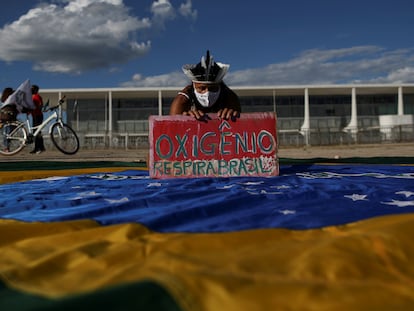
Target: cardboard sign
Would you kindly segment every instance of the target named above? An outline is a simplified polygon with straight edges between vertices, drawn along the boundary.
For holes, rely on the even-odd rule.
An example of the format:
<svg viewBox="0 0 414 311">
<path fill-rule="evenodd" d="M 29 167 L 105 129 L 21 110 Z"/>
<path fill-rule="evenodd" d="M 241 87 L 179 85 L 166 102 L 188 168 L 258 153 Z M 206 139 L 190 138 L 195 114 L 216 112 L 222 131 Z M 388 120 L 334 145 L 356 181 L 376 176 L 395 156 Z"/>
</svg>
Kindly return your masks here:
<svg viewBox="0 0 414 311">
<path fill-rule="evenodd" d="M 264 112 L 262 113 L 244 113 L 236 120 L 226 120 L 217 118 L 214 114 L 209 115 L 209 119 L 205 121 L 199 121 L 192 117 L 179 115 L 175 116 L 150 116 L 149 121 L 150 130 L 149 135 L 150 150 L 149 163 L 149 173 L 152 178 L 213 177 L 248 176 L 279 176 L 279 165 L 277 155 L 276 117 L 274 113 Z"/>
</svg>

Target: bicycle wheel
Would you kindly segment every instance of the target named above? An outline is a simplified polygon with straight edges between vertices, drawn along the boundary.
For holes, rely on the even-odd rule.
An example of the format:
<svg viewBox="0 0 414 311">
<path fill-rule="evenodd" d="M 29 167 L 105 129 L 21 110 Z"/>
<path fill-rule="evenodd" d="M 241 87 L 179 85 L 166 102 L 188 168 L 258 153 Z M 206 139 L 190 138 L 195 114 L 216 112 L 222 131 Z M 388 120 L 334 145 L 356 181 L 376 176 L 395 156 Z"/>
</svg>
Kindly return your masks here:
<svg viewBox="0 0 414 311">
<path fill-rule="evenodd" d="M 0 131 L 0 154 L 5 155 L 13 155 L 19 152 L 25 147 L 28 134 L 26 129 L 22 123 L 15 121 L 11 122 L 4 123 Z"/>
<path fill-rule="evenodd" d="M 75 154 L 79 149 L 79 140 L 76 134 L 72 128 L 66 124 L 62 123 L 54 123 L 51 128 L 51 139 L 56 148 L 63 153 L 68 155 Z"/>
</svg>

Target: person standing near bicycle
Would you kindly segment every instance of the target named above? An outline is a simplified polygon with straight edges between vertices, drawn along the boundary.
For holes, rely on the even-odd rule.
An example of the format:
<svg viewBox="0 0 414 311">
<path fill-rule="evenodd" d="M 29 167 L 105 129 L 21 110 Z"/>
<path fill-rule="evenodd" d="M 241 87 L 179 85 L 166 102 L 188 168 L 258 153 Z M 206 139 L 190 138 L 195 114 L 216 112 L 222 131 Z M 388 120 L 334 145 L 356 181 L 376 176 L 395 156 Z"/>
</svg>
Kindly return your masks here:
<svg viewBox="0 0 414 311">
<path fill-rule="evenodd" d="M 3 122 L 12 121 L 16 120 L 18 112 L 15 104 L 8 105 L 3 107 L 3 105 L 6 101 L 9 96 L 14 93 L 14 89 L 10 87 L 5 87 L 7 88 L 4 88 L 2 93 L 1 96 L 0 122 L 2 123 Z"/>
<path fill-rule="evenodd" d="M 10 87 L 5 87 L 1 95 L 0 124 L 0 128 L 3 128 L 3 123 L 14 121 L 16 120 L 18 112 L 15 104 L 11 104 L 3 107 L 3 105 L 6 101 L 9 96 L 14 93 L 14 89 Z M 9 151 L 9 140 L 5 138 L 3 143 L 4 151 Z M 9 134 L 13 129 L 11 126 L 4 128 L 5 134 Z"/>
<path fill-rule="evenodd" d="M 36 108 L 29 112 L 31 114 L 32 118 L 33 127 L 38 126 L 43 123 L 43 110 L 42 112 L 43 104 L 43 100 L 39 93 L 39 87 L 36 85 L 32 85 L 31 89 L 32 93 L 32 99 L 35 106 L 35 107 Z M 30 153 L 34 154 L 34 153 L 38 154 L 45 151 L 44 143 L 43 138 L 41 133 L 39 133 L 35 138 L 35 144 L 34 148 Z"/>
</svg>

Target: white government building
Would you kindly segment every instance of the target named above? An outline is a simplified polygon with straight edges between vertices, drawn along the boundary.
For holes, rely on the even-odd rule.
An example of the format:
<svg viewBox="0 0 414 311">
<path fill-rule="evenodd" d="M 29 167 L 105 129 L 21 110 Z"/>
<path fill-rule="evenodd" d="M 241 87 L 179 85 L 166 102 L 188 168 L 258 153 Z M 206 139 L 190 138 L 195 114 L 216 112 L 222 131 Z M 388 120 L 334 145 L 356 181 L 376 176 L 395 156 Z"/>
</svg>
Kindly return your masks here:
<svg viewBox="0 0 414 311">
<path fill-rule="evenodd" d="M 387 141 L 414 141 L 414 84 L 348 84 L 346 85 L 304 85 L 282 86 L 230 86 L 240 97 L 243 112 L 254 112 L 273 111 L 277 113 L 277 124 L 279 145 L 318 145 L 362 143 L 379 143 Z M 153 115 L 168 115 L 171 101 L 182 87 L 152 87 L 150 88 L 92 88 L 60 89 L 41 89 L 40 93 L 45 101 L 49 100 L 52 105 L 65 94 L 66 98 L 65 110 L 67 122 L 79 135 L 83 148 L 139 148 L 148 145 L 148 116 Z"/>
</svg>

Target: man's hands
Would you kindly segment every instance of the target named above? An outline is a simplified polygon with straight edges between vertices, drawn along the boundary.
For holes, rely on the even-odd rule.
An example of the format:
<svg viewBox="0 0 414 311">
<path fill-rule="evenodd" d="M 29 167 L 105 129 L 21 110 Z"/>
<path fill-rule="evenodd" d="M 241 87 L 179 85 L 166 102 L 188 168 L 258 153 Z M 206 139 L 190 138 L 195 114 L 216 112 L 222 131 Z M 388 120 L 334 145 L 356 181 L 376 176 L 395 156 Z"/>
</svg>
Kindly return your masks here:
<svg viewBox="0 0 414 311">
<path fill-rule="evenodd" d="M 201 110 L 191 109 L 193 110 L 185 111 L 181 114 L 188 116 L 191 116 L 197 119 L 198 120 L 203 120 L 205 119 L 207 115 L 202 111 Z"/>
<path fill-rule="evenodd" d="M 236 110 L 229 108 L 225 108 L 220 110 L 219 110 L 217 114 L 218 117 L 226 120 L 230 119 L 233 121 L 240 117 L 240 112 Z"/>
<path fill-rule="evenodd" d="M 225 108 L 220 110 L 217 112 L 217 117 L 223 119 L 227 120 L 231 119 L 233 121 L 240 117 L 240 112 L 236 110 L 229 108 Z M 207 114 L 200 110 L 195 109 L 193 110 L 185 111 L 184 110 L 183 115 L 191 116 L 201 121 L 206 121 L 212 118 L 209 118 Z"/>
</svg>

